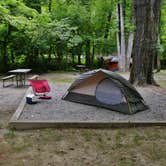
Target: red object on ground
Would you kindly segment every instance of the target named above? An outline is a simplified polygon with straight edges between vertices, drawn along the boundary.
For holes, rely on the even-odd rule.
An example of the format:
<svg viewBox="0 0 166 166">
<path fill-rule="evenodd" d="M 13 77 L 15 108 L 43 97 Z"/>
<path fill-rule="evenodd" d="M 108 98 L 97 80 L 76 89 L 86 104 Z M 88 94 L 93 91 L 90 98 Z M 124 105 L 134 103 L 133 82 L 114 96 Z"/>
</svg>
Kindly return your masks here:
<svg viewBox="0 0 166 166">
<path fill-rule="evenodd" d="M 118 69 L 118 62 L 109 62 L 107 66 L 107 69 L 113 71 L 119 70 Z"/>
<path fill-rule="evenodd" d="M 30 84 L 31 85 L 33 90 L 36 96 L 37 95 L 42 95 L 40 94 L 44 95 L 38 98 L 42 99 L 51 99 L 51 96 L 47 96 L 44 94 L 50 92 L 50 90 L 51 90 L 47 80 L 29 80 Z"/>
</svg>

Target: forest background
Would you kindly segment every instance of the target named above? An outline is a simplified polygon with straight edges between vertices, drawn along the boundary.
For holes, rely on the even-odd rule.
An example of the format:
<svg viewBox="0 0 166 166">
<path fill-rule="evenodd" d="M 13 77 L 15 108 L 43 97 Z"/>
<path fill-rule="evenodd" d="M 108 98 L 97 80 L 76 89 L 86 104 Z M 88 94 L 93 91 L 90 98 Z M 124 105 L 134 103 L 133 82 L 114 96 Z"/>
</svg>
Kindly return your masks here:
<svg viewBox="0 0 166 166">
<path fill-rule="evenodd" d="M 124 25 L 124 36 L 127 49 L 130 34 L 135 32 L 135 28 L 132 16 L 133 12 L 132 0 L 84 0 L 0 0 L 0 63 L 1 61 L 0 72 L 2 73 L 14 68 L 31 68 L 35 72 L 45 72 L 49 70 L 71 70 L 78 64 L 84 64 L 89 68 L 97 68 L 102 67 L 100 62 L 97 57 L 102 56 L 117 55 L 118 46 L 117 35 L 119 33 L 117 4 L 121 3 L 123 7 Z M 157 47 L 158 52 L 161 62 L 161 68 L 166 67 L 166 2 L 163 1 L 161 7 L 160 30 L 160 38 Z M 157 63 L 157 56 L 155 59 L 156 65 Z"/>
</svg>

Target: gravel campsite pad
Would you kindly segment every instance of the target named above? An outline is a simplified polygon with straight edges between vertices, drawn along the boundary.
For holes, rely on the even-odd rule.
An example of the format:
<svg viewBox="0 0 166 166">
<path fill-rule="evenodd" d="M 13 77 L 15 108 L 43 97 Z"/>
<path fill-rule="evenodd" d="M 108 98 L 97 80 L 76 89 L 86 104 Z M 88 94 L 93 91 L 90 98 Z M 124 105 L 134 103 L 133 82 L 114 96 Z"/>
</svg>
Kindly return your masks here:
<svg viewBox="0 0 166 166">
<path fill-rule="evenodd" d="M 164 92 L 162 88 L 156 87 L 146 87 L 136 88 L 143 97 L 150 109 L 145 111 L 139 112 L 135 114 L 131 115 L 127 115 L 102 108 L 81 104 L 71 102 L 62 100 L 62 96 L 66 93 L 66 91 L 69 86 L 69 84 L 52 84 L 51 87 L 51 92 L 49 95 L 53 96 L 51 100 L 43 100 L 39 102 L 36 104 L 31 105 L 25 104 L 25 106 L 18 120 L 41 121 L 46 121 L 65 122 L 96 122 L 100 123 L 105 122 L 119 122 L 123 121 L 128 122 L 142 121 L 144 122 L 149 121 L 153 122 L 166 121 L 166 92 Z"/>
</svg>

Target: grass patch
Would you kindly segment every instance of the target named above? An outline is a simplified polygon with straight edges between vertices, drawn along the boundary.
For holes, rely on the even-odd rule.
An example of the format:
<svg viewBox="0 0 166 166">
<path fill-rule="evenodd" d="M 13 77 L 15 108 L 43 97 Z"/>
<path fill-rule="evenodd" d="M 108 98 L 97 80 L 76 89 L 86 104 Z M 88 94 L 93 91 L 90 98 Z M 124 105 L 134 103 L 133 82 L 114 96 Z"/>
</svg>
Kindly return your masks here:
<svg viewBox="0 0 166 166">
<path fill-rule="evenodd" d="M 164 80 L 160 81 L 162 80 L 156 82 L 161 86 L 161 87 L 166 88 L 166 80 Z"/>
<path fill-rule="evenodd" d="M 166 75 L 166 70 L 162 70 L 159 72 L 155 74 L 158 75 L 160 76 L 161 75 Z"/>
<path fill-rule="evenodd" d="M 166 70 L 161 70 L 161 71 L 155 74 L 155 79 L 160 86 L 164 88 L 166 88 Z"/>
<path fill-rule="evenodd" d="M 60 133 L 55 131 L 56 130 L 50 129 L 45 129 L 41 131 L 41 136 L 43 140 L 44 138 L 44 141 L 61 141 L 63 138 L 63 136 L 61 132 Z"/>
<path fill-rule="evenodd" d="M 123 158 L 119 159 L 123 161 L 117 161 L 119 162 L 115 165 L 117 166 L 134 166 L 135 165 L 133 161 L 130 159 L 126 159 L 125 157 Z"/>
<path fill-rule="evenodd" d="M 12 145 L 12 150 L 16 152 L 18 152 L 23 151 L 30 147 L 30 144 L 28 143 L 23 142 L 19 142 Z"/>
<path fill-rule="evenodd" d="M 82 135 L 86 142 L 90 142 L 92 140 L 93 136 L 92 132 L 89 130 L 85 131 L 87 130 L 83 131 Z"/>
<path fill-rule="evenodd" d="M 72 78 L 53 78 L 49 79 L 50 82 L 55 83 L 70 83 L 74 81 L 76 79 Z"/>
<path fill-rule="evenodd" d="M 12 139 L 16 136 L 14 131 L 12 130 L 8 130 L 8 132 L 4 134 L 4 138 L 7 139 Z"/>
<path fill-rule="evenodd" d="M 0 124 L 0 129 L 2 129 L 3 128 L 3 124 L 1 122 Z"/>
<path fill-rule="evenodd" d="M 48 73 L 62 74 L 77 74 L 79 72 L 75 71 L 66 71 L 60 70 L 62 71 L 48 71 Z"/>
<path fill-rule="evenodd" d="M 163 159 L 165 159 L 166 155 L 166 151 L 165 147 L 166 149 L 165 145 L 161 146 L 160 147 L 157 143 L 153 143 L 155 144 L 152 144 L 152 146 L 146 147 L 146 153 L 148 153 L 150 158 L 151 158 L 152 161 L 159 161 Z"/>
</svg>

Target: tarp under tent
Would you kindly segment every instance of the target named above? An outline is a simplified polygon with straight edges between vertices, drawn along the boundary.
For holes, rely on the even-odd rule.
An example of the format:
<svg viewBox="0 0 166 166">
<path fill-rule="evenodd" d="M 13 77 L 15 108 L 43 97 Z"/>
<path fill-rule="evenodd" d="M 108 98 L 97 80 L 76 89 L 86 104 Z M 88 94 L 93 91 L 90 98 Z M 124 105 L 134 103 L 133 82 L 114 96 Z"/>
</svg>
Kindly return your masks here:
<svg viewBox="0 0 166 166">
<path fill-rule="evenodd" d="M 93 70 L 85 73 L 80 76 L 69 88 L 67 92 L 63 98 L 64 100 L 91 105 L 102 107 L 127 114 L 131 114 L 148 109 L 148 107 L 141 96 L 133 86 L 125 79 L 121 76 L 108 70 L 99 69 L 97 70 Z"/>
</svg>

